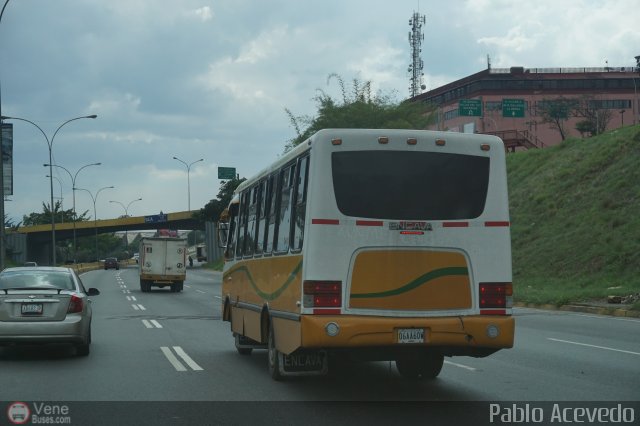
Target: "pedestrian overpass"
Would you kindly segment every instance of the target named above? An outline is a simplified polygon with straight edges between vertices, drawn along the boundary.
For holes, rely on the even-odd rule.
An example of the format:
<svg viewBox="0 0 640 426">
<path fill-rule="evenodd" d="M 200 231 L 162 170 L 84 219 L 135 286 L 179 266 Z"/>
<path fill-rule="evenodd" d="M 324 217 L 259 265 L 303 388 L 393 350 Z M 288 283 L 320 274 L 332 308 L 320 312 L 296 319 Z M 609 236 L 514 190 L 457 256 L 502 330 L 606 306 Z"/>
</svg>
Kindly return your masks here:
<svg viewBox="0 0 640 426">
<path fill-rule="evenodd" d="M 163 213 L 147 216 L 131 216 L 112 219 L 58 223 L 55 224 L 55 237 L 57 241 L 73 239 L 75 234 L 76 238 L 90 236 L 103 233 L 111 233 L 119 231 L 155 230 L 160 229 L 186 230 L 205 229 L 205 224 L 193 218 L 194 211 L 183 211 L 172 213 Z M 51 254 L 52 230 L 51 224 L 20 227 L 16 229 L 6 229 L 6 235 L 7 239 L 6 246 L 12 258 L 16 263 L 21 264 L 25 261 L 35 261 L 39 264 L 48 265 L 52 264 Z"/>
</svg>

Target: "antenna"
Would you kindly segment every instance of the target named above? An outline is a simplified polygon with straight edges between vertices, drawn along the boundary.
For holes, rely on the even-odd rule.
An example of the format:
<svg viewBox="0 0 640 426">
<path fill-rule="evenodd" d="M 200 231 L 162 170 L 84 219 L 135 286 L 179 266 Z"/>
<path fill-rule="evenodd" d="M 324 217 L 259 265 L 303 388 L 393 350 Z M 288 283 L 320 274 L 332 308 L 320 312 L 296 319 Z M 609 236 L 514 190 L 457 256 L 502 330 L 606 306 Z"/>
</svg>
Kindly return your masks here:
<svg viewBox="0 0 640 426">
<path fill-rule="evenodd" d="M 414 97 L 420 94 L 426 87 L 423 83 L 423 74 L 424 63 L 420 57 L 422 40 L 424 40 L 424 36 L 422 32 L 422 26 L 426 23 L 426 19 L 425 15 L 421 15 L 417 12 L 414 12 L 411 19 L 409 21 L 409 25 L 411 28 L 408 37 L 411 48 L 411 63 L 409 66 L 408 71 L 410 75 L 410 84 L 409 89 L 411 97 Z"/>
</svg>

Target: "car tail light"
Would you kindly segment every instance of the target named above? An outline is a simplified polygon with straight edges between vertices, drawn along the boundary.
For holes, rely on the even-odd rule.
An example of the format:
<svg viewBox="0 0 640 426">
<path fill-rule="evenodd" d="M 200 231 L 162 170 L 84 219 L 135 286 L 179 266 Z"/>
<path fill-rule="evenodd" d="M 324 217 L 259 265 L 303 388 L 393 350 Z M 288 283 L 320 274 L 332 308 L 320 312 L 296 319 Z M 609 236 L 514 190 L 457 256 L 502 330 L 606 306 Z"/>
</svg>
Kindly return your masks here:
<svg viewBox="0 0 640 426">
<path fill-rule="evenodd" d="M 81 313 L 83 310 L 83 299 L 75 295 L 72 295 L 67 313 Z"/>
<path fill-rule="evenodd" d="M 339 281 L 314 281 L 308 280 L 304 282 L 304 287 L 303 304 L 305 308 L 330 307 L 341 307 L 342 297 L 342 283 Z"/>
<path fill-rule="evenodd" d="M 495 308 L 503 308 L 501 309 L 511 308 L 513 303 L 512 292 L 512 283 L 479 283 L 479 291 L 480 309 Z"/>
</svg>

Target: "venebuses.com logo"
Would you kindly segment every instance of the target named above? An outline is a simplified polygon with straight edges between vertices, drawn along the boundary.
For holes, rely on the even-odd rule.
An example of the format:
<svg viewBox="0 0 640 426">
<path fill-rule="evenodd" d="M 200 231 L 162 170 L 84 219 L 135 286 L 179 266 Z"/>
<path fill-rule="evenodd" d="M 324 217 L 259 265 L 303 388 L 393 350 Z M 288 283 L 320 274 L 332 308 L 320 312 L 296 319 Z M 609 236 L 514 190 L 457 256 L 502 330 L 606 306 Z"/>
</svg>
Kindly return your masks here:
<svg viewBox="0 0 640 426">
<path fill-rule="evenodd" d="M 9 420 L 14 424 L 26 424 L 29 420 L 31 414 L 31 410 L 27 404 L 23 402 L 14 402 L 8 406 L 7 411 L 7 416 Z"/>
<path fill-rule="evenodd" d="M 7 406 L 7 418 L 13 424 L 20 425 L 29 423 L 32 424 L 71 424 L 70 407 L 65 404 L 54 404 L 42 402 L 34 402 L 30 405 L 24 402 L 15 401 Z"/>
</svg>

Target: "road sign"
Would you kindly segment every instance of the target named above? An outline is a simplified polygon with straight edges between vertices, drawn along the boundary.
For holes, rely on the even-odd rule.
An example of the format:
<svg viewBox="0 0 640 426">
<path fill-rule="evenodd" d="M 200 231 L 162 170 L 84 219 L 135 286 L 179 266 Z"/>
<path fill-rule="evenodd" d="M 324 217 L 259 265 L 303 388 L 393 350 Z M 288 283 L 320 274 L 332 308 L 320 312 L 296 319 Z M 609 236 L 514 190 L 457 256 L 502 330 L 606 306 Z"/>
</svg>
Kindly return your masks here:
<svg viewBox="0 0 640 426">
<path fill-rule="evenodd" d="M 218 167 L 218 179 L 235 179 L 236 177 L 236 169 L 232 167 Z"/>
<path fill-rule="evenodd" d="M 502 99 L 502 105 L 503 117 L 520 118 L 524 118 L 525 104 L 524 99 Z"/>
<path fill-rule="evenodd" d="M 482 116 L 482 103 L 480 99 L 460 99 L 459 102 L 459 116 Z"/>
<path fill-rule="evenodd" d="M 152 215 L 146 216 L 144 217 L 145 223 L 156 223 L 167 222 L 168 216 L 167 214 L 159 214 L 157 215 Z"/>
</svg>

